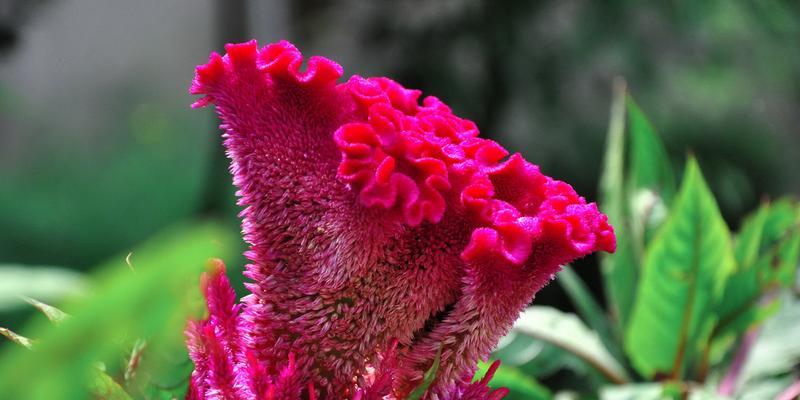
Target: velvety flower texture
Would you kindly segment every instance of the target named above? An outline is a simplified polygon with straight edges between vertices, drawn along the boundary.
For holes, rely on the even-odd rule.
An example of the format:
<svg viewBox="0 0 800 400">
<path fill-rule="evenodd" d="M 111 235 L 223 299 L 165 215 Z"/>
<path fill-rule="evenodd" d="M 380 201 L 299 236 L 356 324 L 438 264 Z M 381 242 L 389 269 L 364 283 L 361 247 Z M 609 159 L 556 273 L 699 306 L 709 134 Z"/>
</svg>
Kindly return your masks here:
<svg viewBox="0 0 800 400">
<path fill-rule="evenodd" d="M 198 67 L 190 93 L 205 95 L 192 106 L 216 105 L 239 199 L 245 240 L 251 245 L 245 275 L 251 279 L 241 312 L 222 272 L 204 280 L 210 318 L 189 326 L 189 346 L 196 365 L 189 397 L 200 399 L 361 399 L 404 398 L 418 386 L 440 350 L 442 363 L 426 397 L 432 399 L 499 399 L 505 391 L 490 392 L 484 380 L 469 384 L 478 360 L 485 358 L 537 292 L 563 264 L 598 250 L 614 251 L 615 237 L 606 217 L 572 190 L 572 186 L 543 175 L 537 167 L 493 141 L 479 138 L 475 123 L 456 117 L 446 105 L 432 96 L 419 101 L 420 91 L 406 89 L 390 79 L 353 76 L 347 82 L 337 83 L 343 72 L 339 65 L 322 57 L 310 57 L 303 72 L 301 52 L 286 41 L 258 48 L 255 41 L 227 46 L 224 57 L 213 52 L 208 63 Z"/>
</svg>

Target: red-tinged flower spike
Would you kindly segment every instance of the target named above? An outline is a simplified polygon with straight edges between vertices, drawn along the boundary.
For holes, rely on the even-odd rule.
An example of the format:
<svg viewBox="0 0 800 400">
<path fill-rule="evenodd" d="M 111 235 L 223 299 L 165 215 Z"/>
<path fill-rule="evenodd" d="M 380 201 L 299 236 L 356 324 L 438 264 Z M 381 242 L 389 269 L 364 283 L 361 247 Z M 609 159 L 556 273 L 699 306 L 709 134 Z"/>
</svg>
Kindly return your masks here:
<svg viewBox="0 0 800 400">
<path fill-rule="evenodd" d="M 504 398 L 510 391 L 506 388 L 500 388 L 492 390 L 488 385 L 500 365 L 500 361 L 496 360 L 491 365 L 483 377 L 478 381 L 473 382 L 465 381 L 452 387 L 449 392 L 443 395 L 442 400 L 499 400 Z"/>
<path fill-rule="evenodd" d="M 206 298 L 209 314 L 208 319 L 189 323 L 186 332 L 190 356 L 195 364 L 186 398 L 193 400 L 293 400 L 300 399 L 305 388 L 313 389 L 312 383 L 297 370 L 294 354 L 290 354 L 277 373 L 271 375 L 253 351 L 244 349 L 242 335 L 245 330 L 241 323 L 239 310 L 241 306 L 235 302 L 235 294 L 225 273 L 225 267 L 221 260 L 211 260 L 210 271 L 202 275 L 201 282 L 202 292 Z"/>
<path fill-rule="evenodd" d="M 242 356 L 240 347 L 241 341 L 239 330 L 240 318 L 239 312 L 241 307 L 237 302 L 236 295 L 225 273 L 225 265 L 220 259 L 214 259 L 209 262 L 210 273 L 204 273 L 201 279 L 201 286 L 208 303 L 209 317 L 207 323 L 215 330 L 215 336 L 220 338 L 221 343 L 227 351 L 234 355 L 238 359 Z"/>
<path fill-rule="evenodd" d="M 242 213 L 244 237 L 251 245 L 245 274 L 252 280 L 241 319 L 242 351 L 252 352 L 269 376 L 278 377 L 292 353 L 298 382 L 311 382 L 319 399 L 367 397 L 366 384 L 395 338 L 399 343 L 391 380 L 391 396 L 402 398 L 415 388 L 441 348 L 441 364 L 428 396 L 432 398 L 454 398 L 479 360 L 485 358 L 537 292 L 563 264 L 598 250 L 614 251 L 615 237 L 606 217 L 564 183 L 546 176 L 518 154 L 511 155 L 496 142 L 480 138 L 475 123 L 457 117 L 439 100 L 405 88 L 390 79 L 353 77 L 344 83 L 337 83 L 343 68 L 330 60 L 312 56 L 301 73 L 302 54 L 286 41 L 260 48 L 253 42 L 226 46 L 226 56 L 212 54 L 207 64 L 198 67 L 190 92 L 203 96 L 194 106 L 214 104 L 220 117 Z"/>
</svg>

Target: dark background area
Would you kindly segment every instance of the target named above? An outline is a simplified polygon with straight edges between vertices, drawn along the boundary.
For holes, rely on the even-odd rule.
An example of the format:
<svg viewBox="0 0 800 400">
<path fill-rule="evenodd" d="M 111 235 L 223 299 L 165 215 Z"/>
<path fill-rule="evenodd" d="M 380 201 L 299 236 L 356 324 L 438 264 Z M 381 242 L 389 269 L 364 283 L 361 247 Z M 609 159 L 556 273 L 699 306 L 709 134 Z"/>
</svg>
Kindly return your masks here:
<svg viewBox="0 0 800 400">
<path fill-rule="evenodd" d="M 212 111 L 190 111 L 187 89 L 195 67 L 226 42 L 257 38 L 261 44 L 288 38 L 308 56 L 318 54 L 338 61 L 347 75 L 386 76 L 446 101 L 458 115 L 476 121 L 484 134 L 541 166 L 545 173 L 570 183 L 590 200 L 595 200 L 614 77 L 625 77 L 630 91 L 660 131 L 676 167 L 680 168 L 689 150 L 697 154 L 727 220 L 734 225 L 762 199 L 800 191 L 800 4 L 792 1 L 679 1 L 663 2 L 563 0 L 541 1 L 322 1 L 146 0 L 134 1 L 80 0 L 0 0 L 0 263 L 63 266 L 85 271 L 110 256 L 122 253 L 163 228 L 188 219 L 222 217 L 238 230 L 233 193 Z M 580 273 L 599 291 L 593 260 L 579 262 Z M 555 284 L 539 295 L 544 303 L 565 304 Z M 238 276 L 241 264 L 231 266 L 232 276 Z"/>
</svg>

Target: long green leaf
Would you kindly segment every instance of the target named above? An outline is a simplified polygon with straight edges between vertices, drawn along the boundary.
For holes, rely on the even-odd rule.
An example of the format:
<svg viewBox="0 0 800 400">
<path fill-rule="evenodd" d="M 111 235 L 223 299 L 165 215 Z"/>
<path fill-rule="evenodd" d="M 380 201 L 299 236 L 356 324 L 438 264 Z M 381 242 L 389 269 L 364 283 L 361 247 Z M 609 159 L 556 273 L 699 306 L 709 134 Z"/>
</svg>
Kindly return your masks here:
<svg viewBox="0 0 800 400">
<path fill-rule="evenodd" d="M 626 193 L 628 216 L 626 233 L 637 265 L 643 265 L 644 251 L 654 234 L 664 222 L 668 209 L 672 203 L 675 192 L 675 176 L 665 148 L 653 126 L 629 94 L 626 101 L 629 129 L 629 141 L 630 153 L 628 159 L 628 171 Z"/>
<path fill-rule="evenodd" d="M 600 400 L 662 400 L 662 389 L 661 385 L 654 383 L 649 383 L 647 384 L 638 384 L 611 386 L 602 389 L 600 393 Z"/>
<path fill-rule="evenodd" d="M 554 308 L 542 306 L 534 306 L 526 309 L 514 325 L 513 330 L 519 334 L 531 336 L 542 341 L 556 346 L 578 357 L 590 367 L 596 370 L 612 383 L 623 383 L 628 381 L 626 374 L 618 362 L 608 351 L 602 343 L 595 332 L 589 329 L 576 315 L 560 311 Z"/>
<path fill-rule="evenodd" d="M 681 189 L 669 216 L 663 227 L 648 247 L 641 279 L 639 294 L 625 338 L 625 349 L 635 368 L 643 375 L 650 378 L 658 374 L 668 374 L 679 379 L 687 364 L 694 360 L 701 348 L 707 341 L 715 320 L 712 312 L 721 296 L 725 281 L 733 269 L 735 264 L 729 230 L 721 216 L 716 203 L 702 176 L 696 161 L 691 157 L 687 164 Z"/>
<path fill-rule="evenodd" d="M 597 334 L 600 340 L 609 352 L 620 362 L 624 359 L 624 354 L 612 331 L 609 321 L 605 313 L 595 300 L 579 276 L 569 266 L 560 271 L 556 280 L 565 291 L 572 301 L 579 313 L 587 323 Z"/>
<path fill-rule="evenodd" d="M 135 273 L 125 264 L 125 252 L 99 268 L 91 286 L 91 296 L 76 299 L 62 308 L 71 316 L 56 326 L 44 317 L 39 317 L 23 330 L 24 335 L 37 339 L 35 351 L 30 352 L 8 347 L 0 355 L 0 392 L 3 398 L 16 399 L 89 399 L 89 384 L 95 378 L 94 365 L 99 362 L 109 367 L 109 376 L 121 376 L 124 372 L 123 359 L 127 355 L 130 344 L 141 337 L 147 339 L 154 356 L 148 357 L 154 361 L 145 375 L 172 378 L 168 375 L 173 364 L 179 365 L 181 373 L 187 373 L 185 366 L 189 363 L 183 343 L 182 332 L 188 316 L 202 307 L 198 287 L 199 275 L 210 257 L 229 257 L 236 246 L 233 233 L 216 225 L 207 223 L 178 227 L 155 237 L 134 251 Z M 168 355 L 168 363 L 161 354 Z M 183 397 L 179 392 L 174 397 Z"/>
<path fill-rule="evenodd" d="M 634 255 L 632 244 L 630 241 L 628 212 L 624 173 L 625 155 L 625 100 L 626 96 L 624 80 L 615 81 L 604 163 L 600 183 L 600 205 L 614 227 L 617 238 L 617 251 L 613 254 L 601 254 L 601 265 L 609 309 L 616 318 L 618 331 L 623 331 L 627 323 L 634 301 L 638 276 L 638 263 Z M 613 335 L 618 339 L 619 333 Z"/>
</svg>

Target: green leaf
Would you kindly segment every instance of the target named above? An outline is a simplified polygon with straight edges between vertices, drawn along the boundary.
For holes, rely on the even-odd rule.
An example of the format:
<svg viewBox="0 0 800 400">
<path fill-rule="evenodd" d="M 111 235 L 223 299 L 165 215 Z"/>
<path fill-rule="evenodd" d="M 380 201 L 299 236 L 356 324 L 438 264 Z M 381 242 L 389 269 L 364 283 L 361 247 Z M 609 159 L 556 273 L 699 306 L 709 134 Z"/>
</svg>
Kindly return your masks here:
<svg viewBox="0 0 800 400">
<path fill-rule="evenodd" d="M 503 400 L 548 400 L 552 398 L 552 394 L 547 388 L 543 386 L 532 377 L 524 373 L 517 368 L 501 364 L 490 381 L 488 386 L 493 389 L 504 388 L 509 389 L 509 393 Z M 473 380 L 480 380 L 480 377 L 484 376 L 491 364 L 492 363 L 480 362 L 478 365 L 478 369 Z"/>
<path fill-rule="evenodd" d="M 626 100 L 630 137 L 631 151 L 629 163 L 631 194 L 634 195 L 642 189 L 649 189 L 655 192 L 663 201 L 665 205 L 670 205 L 675 194 L 675 177 L 667 153 L 659 136 L 650 122 L 630 95 Z"/>
<path fill-rule="evenodd" d="M 53 302 L 84 293 L 88 287 L 85 277 L 80 273 L 64 268 L 15 265 L 0 265 L 0 311 L 5 311 L 17 308 L 26 304 L 22 296 L 34 298 L 47 302 Z"/>
<path fill-rule="evenodd" d="M 545 343 L 531 337 L 518 334 L 513 330 L 501 339 L 492 354 L 493 358 L 501 360 L 504 365 L 517 366 L 525 364 L 538 357 L 544 348 Z"/>
<path fill-rule="evenodd" d="M 637 384 L 609 387 L 603 388 L 600 393 L 600 400 L 674 400 L 682 399 L 695 400 L 731 400 L 728 398 L 717 395 L 713 390 L 709 390 L 705 388 L 696 386 L 689 386 L 679 383 L 642 383 Z M 688 393 L 683 392 L 688 389 Z"/>
<path fill-rule="evenodd" d="M 635 384 L 611 386 L 603 388 L 600 392 L 600 400 L 662 400 L 662 394 L 663 390 L 661 385 L 657 383 L 646 383 L 642 384 Z"/>
<path fill-rule="evenodd" d="M 764 203 L 751 215 L 746 217 L 739 232 L 736 236 L 735 241 L 734 248 L 736 260 L 739 265 L 745 267 L 750 267 L 755 263 L 762 250 L 762 240 L 766 219 L 770 212 L 771 203 Z"/>
<path fill-rule="evenodd" d="M 601 254 L 601 265 L 608 305 L 618 324 L 618 331 L 623 331 L 627 323 L 634 301 L 638 276 L 638 263 L 630 240 L 628 212 L 624 173 L 625 155 L 625 82 L 620 80 L 615 82 L 603 169 L 600 182 L 600 203 L 603 210 L 608 216 L 617 236 L 617 251 L 613 254 Z"/>
<path fill-rule="evenodd" d="M 176 227 L 156 236 L 134 251 L 136 263 L 135 274 L 125 263 L 126 252 L 98 268 L 91 280 L 91 296 L 75 299 L 61 307 L 71 316 L 56 327 L 44 318 L 36 318 L 21 332 L 37 340 L 35 351 L 29 352 L 7 347 L 0 354 L 0 391 L 4 397 L 16 399 L 89 399 L 88 384 L 94 377 L 95 363 L 101 363 L 110 367 L 109 376 L 123 376 L 125 367 L 123 360 L 135 340 L 142 337 L 148 341 L 148 352 L 143 358 L 137 376 L 149 376 L 178 381 L 186 378 L 188 361 L 182 333 L 188 317 L 202 309 L 202 301 L 198 287 L 199 277 L 210 257 L 230 257 L 237 242 L 235 234 L 215 224 L 206 223 Z M 182 385 L 173 396 L 183 397 Z"/>
<path fill-rule="evenodd" d="M 425 373 L 423 377 L 423 382 L 408 395 L 408 400 L 418 400 L 422 398 L 435 379 L 440 364 L 441 358 L 442 348 L 440 347 L 437 353 L 432 365 Z"/>
<path fill-rule="evenodd" d="M 610 354 L 598 337 L 597 333 L 589 329 L 576 315 L 560 311 L 554 308 L 542 306 L 534 306 L 526 309 L 514 325 L 513 330 L 519 334 L 528 335 L 558 347 L 578 357 L 589 366 L 596 370 L 612 383 L 623 383 L 628 380 L 625 372 L 614 357 Z"/>
<path fill-rule="evenodd" d="M 800 206 L 788 199 L 782 199 L 773 204 L 764 224 L 764 230 L 761 242 L 760 255 L 768 259 L 759 261 L 764 263 L 759 266 L 759 279 L 763 285 L 770 285 L 774 284 L 783 287 L 788 287 L 793 284 L 797 268 L 798 257 L 800 256 Z"/>
<path fill-rule="evenodd" d="M 666 220 L 667 209 L 671 206 L 675 192 L 675 176 L 664 146 L 652 125 L 630 95 L 626 97 L 626 103 L 628 116 L 630 152 L 628 159 L 628 171 L 626 195 L 628 209 L 626 231 L 622 233 L 628 235 L 634 262 L 640 267 L 643 263 L 644 253 L 654 234 Z"/>
<path fill-rule="evenodd" d="M 714 328 L 713 337 L 719 338 L 733 331 L 741 333 L 753 322 L 755 315 L 753 308 L 762 295 L 762 288 L 758 281 L 757 275 L 758 271 L 757 262 L 759 257 L 761 241 L 765 222 L 769 213 L 770 204 L 764 204 L 752 215 L 746 219 L 735 241 L 734 250 L 735 258 L 737 262 L 734 271 L 726 282 L 724 293 L 715 313 L 719 318 L 719 324 Z"/>
<path fill-rule="evenodd" d="M 714 332 L 714 337 L 723 337 L 729 334 L 740 334 L 753 325 L 758 323 L 771 314 L 769 310 L 774 309 L 772 302 L 761 302 L 762 297 L 769 291 L 779 287 L 791 287 L 800 251 L 800 232 L 794 204 L 788 200 L 781 200 L 775 203 L 762 205 L 756 213 L 747 218 L 735 242 L 736 269 L 727 281 L 724 294 L 716 312 L 720 317 L 720 321 Z"/>
<path fill-rule="evenodd" d="M 741 388 L 736 394 L 736 400 L 753 400 L 778 399 L 780 394 L 793 383 L 796 378 L 797 377 L 790 375 L 783 376 L 751 382 Z"/>
<path fill-rule="evenodd" d="M 556 280 L 565 291 L 575 306 L 579 313 L 592 329 L 596 332 L 600 340 L 608 351 L 618 360 L 624 360 L 624 355 L 621 348 L 616 340 L 606 314 L 597 303 L 581 279 L 570 267 L 566 267 L 559 272 Z"/>
<path fill-rule="evenodd" d="M 524 373 L 535 378 L 546 378 L 563 369 L 568 369 L 582 376 L 594 371 L 578 358 L 559 347 L 550 344 L 531 336 L 520 334 L 513 330 L 498 344 L 497 349 L 492 353 L 492 357 L 501 360 L 504 366 L 518 367 Z"/>
<path fill-rule="evenodd" d="M 639 294 L 625 338 L 625 349 L 634 366 L 643 376 L 651 378 L 657 374 L 669 374 L 678 379 L 689 362 L 693 361 L 707 341 L 716 318 L 712 313 L 722 295 L 724 282 L 732 271 L 735 263 L 729 231 L 694 159 L 689 158 L 682 186 L 667 221 L 647 249 L 640 285 Z"/>
</svg>

